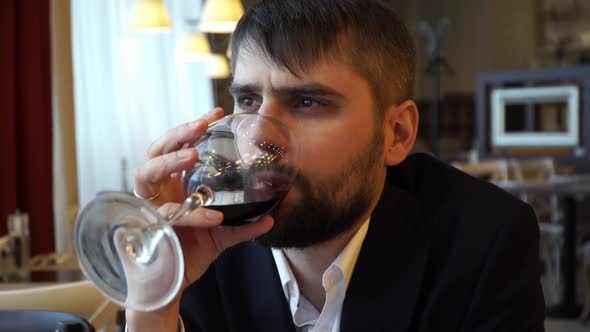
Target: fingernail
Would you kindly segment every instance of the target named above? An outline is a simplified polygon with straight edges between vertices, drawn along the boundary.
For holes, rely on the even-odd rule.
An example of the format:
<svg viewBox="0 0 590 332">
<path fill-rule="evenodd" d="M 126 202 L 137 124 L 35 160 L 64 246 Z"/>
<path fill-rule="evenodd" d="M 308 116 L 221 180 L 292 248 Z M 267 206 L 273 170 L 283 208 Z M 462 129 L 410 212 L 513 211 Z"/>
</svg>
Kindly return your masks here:
<svg viewBox="0 0 590 332">
<path fill-rule="evenodd" d="M 220 221 L 223 216 L 221 212 L 213 210 L 210 210 L 206 212 L 206 216 L 209 220 L 214 221 Z"/>
<path fill-rule="evenodd" d="M 216 107 L 218 108 L 215 108 L 209 112 L 209 115 L 212 115 L 218 112 L 222 111 L 224 110 L 220 107 Z"/>
</svg>

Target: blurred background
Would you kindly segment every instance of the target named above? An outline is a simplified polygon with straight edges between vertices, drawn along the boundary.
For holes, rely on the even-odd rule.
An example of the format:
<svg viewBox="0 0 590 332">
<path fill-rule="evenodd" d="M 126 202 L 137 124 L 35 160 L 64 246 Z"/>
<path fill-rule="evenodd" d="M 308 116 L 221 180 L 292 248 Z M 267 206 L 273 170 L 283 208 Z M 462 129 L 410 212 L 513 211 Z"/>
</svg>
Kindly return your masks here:
<svg viewBox="0 0 590 332">
<path fill-rule="evenodd" d="M 228 62 L 230 36 L 244 10 L 253 4 L 254 0 L 40 0 L 3 0 L 0 5 L 0 142 L 0 180 L 4 187 L 0 196 L 0 309 L 11 309 L 7 295 L 22 297 L 32 288 L 85 287 L 97 304 L 83 313 L 60 307 L 59 311 L 73 312 L 113 330 L 117 325 L 116 312 L 90 285 L 78 283 L 83 279 L 73 249 L 72 233 L 78 209 L 102 191 L 133 191 L 133 169 L 144 160 L 148 145 L 168 129 L 199 117 L 217 105 L 232 113 L 233 100 L 226 90 L 231 79 Z M 415 99 L 420 109 L 420 131 L 415 151 L 430 153 L 472 175 L 494 183 L 533 205 L 538 216 L 541 233 L 539 260 L 548 314 L 548 331 L 586 330 L 585 323 L 590 317 L 590 209 L 586 199 L 590 193 L 590 4 L 587 0 L 388 0 L 411 30 L 418 48 L 418 66 Z M 32 292 L 33 303 L 41 296 Z"/>
</svg>

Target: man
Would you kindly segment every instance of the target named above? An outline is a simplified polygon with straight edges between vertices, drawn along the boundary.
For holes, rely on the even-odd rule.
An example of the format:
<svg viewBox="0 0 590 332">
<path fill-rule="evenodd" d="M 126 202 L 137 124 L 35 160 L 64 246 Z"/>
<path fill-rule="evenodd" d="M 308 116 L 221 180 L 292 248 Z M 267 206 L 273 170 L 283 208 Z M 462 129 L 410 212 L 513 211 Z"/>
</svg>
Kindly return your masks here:
<svg viewBox="0 0 590 332">
<path fill-rule="evenodd" d="M 474 179 L 424 154 L 409 155 L 418 129 L 418 112 L 412 97 L 415 73 L 415 49 L 409 32 L 390 8 L 378 0 L 262 0 L 247 11 L 233 35 L 233 81 L 230 90 L 235 100 L 235 112 L 257 112 L 280 119 L 293 130 L 303 158 L 294 187 L 275 212 L 257 222 L 239 227 L 218 226 L 224 217 L 218 212 L 200 208 L 182 220 L 177 230 L 185 255 L 187 273 L 183 292 L 165 308 L 151 313 L 127 311 L 129 331 L 163 330 L 176 331 L 180 317 L 187 331 L 543 331 L 544 307 L 539 281 L 537 224 L 531 208 L 492 185 Z M 223 116 L 218 108 L 201 119 L 171 130 L 149 147 L 149 160 L 136 171 L 136 192 L 167 213 L 183 200 L 180 179 L 171 175 L 190 167 L 198 157 L 195 150 L 178 150 L 184 143 L 196 140 L 211 122 Z"/>
</svg>

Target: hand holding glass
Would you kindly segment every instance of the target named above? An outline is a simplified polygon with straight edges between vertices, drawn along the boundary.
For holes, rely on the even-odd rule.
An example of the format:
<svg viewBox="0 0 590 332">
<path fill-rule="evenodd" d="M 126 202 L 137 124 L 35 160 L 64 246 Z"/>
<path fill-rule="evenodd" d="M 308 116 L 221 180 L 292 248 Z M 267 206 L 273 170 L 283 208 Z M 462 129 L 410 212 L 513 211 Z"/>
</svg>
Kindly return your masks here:
<svg viewBox="0 0 590 332">
<path fill-rule="evenodd" d="M 172 227 L 176 221 L 202 206 L 224 212 L 223 228 L 255 221 L 272 210 L 286 195 L 291 187 L 296 173 L 298 157 L 290 132 L 285 125 L 275 119 L 254 113 L 243 113 L 228 116 L 211 124 L 203 136 L 190 147 L 199 151 L 199 159 L 193 168 L 184 172 L 184 189 L 187 197 L 183 204 L 169 215 L 163 217 L 149 202 L 121 193 L 109 193 L 100 195 L 84 207 L 78 218 L 75 232 L 77 252 L 84 272 L 106 296 L 118 304 L 134 310 L 149 311 L 161 308 L 174 299 L 183 283 L 184 273 L 184 259 L 180 242 Z"/>
</svg>

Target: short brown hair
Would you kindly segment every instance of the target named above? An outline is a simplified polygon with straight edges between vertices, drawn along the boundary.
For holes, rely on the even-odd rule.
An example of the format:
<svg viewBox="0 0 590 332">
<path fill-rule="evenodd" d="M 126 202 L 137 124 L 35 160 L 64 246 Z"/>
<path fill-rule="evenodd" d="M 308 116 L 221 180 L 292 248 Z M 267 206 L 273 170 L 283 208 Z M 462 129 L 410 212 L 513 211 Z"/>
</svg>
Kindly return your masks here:
<svg viewBox="0 0 590 332">
<path fill-rule="evenodd" d="M 238 24 L 233 36 L 231 45 L 232 55 L 231 65 L 233 71 L 241 48 L 261 52 L 276 64 L 290 70 L 293 74 L 298 75 L 323 57 L 348 61 L 354 71 L 367 80 L 378 105 L 383 107 L 413 98 L 416 66 L 416 49 L 409 31 L 391 7 L 378 0 L 262 0 L 249 8 Z"/>
</svg>

